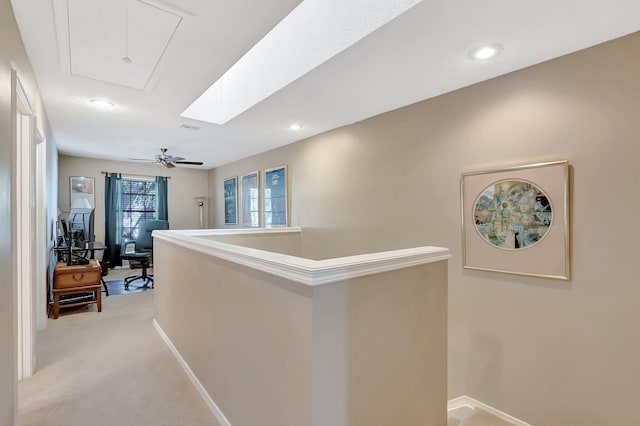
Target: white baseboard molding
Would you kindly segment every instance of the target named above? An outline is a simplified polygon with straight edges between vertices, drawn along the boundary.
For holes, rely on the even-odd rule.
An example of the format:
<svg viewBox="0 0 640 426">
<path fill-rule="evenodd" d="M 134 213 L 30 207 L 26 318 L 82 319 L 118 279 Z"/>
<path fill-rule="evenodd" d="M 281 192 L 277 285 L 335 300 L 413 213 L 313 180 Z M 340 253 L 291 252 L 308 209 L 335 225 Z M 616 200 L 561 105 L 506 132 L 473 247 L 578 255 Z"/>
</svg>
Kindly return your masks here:
<svg viewBox="0 0 640 426">
<path fill-rule="evenodd" d="M 195 387 L 211 411 L 215 416 L 221 425 L 222 426 L 231 426 L 230 423 L 216 404 L 185 361 L 169 338 L 154 318 L 153 320 L 153 324 L 160 336 L 171 351 L 184 371 Z"/>
<path fill-rule="evenodd" d="M 172 342 L 154 318 L 153 324 L 160 336 L 171 351 L 184 371 L 195 387 L 211 411 L 215 416 L 222 426 L 232 426 L 228 420 L 200 382 Z M 531 425 L 510 415 L 488 405 L 465 395 L 449 400 L 446 408 L 449 412 L 461 408 L 468 408 L 472 409 L 479 408 L 501 419 L 512 423 L 516 426 L 531 426 Z"/>
<path fill-rule="evenodd" d="M 531 426 L 531 425 L 510 415 L 488 405 L 464 395 L 448 401 L 447 408 L 448 411 L 452 411 L 457 409 L 466 407 L 472 409 L 479 408 L 501 419 L 511 423 L 517 426 Z"/>
</svg>

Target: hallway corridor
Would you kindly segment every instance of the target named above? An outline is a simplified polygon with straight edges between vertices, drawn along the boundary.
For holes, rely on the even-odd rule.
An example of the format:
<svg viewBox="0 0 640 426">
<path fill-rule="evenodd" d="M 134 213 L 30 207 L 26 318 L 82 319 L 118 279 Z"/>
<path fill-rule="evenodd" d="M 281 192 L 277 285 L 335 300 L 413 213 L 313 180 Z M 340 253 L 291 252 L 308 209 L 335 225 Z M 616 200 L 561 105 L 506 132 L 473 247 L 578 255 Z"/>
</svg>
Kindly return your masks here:
<svg viewBox="0 0 640 426">
<path fill-rule="evenodd" d="M 49 319 L 47 328 L 37 334 L 37 365 L 35 375 L 22 381 L 19 386 L 20 424 L 24 426 L 89 425 L 103 426 L 148 425 L 218 425 L 216 420 L 152 325 L 153 311 L 153 291 L 123 295 L 116 295 L 103 298 L 103 312 L 98 314 L 94 305 L 87 310 L 61 315 L 58 320 Z"/>
</svg>

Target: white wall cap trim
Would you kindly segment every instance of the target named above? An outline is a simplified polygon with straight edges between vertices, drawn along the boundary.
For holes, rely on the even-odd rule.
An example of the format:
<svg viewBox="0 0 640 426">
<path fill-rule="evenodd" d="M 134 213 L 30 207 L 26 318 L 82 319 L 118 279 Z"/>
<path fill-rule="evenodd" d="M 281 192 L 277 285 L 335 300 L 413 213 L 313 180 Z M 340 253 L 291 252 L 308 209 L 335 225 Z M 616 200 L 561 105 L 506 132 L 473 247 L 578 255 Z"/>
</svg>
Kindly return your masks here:
<svg viewBox="0 0 640 426">
<path fill-rule="evenodd" d="M 450 412 L 460 408 L 467 407 L 473 409 L 479 408 L 507 422 L 511 423 L 515 426 L 531 426 L 531 425 L 497 409 L 479 401 L 465 395 L 464 395 L 448 401 L 447 407 L 447 411 Z"/>
<path fill-rule="evenodd" d="M 189 249 L 307 285 L 314 286 L 415 266 L 450 259 L 451 254 L 449 249 L 429 246 L 343 257 L 319 260 L 315 260 L 245 247 L 235 245 L 209 239 L 198 238 L 204 236 L 227 235 L 235 234 L 229 230 L 206 230 L 194 231 L 170 230 L 153 232 L 154 237 Z M 300 232 L 300 228 L 278 228 L 267 233 Z M 238 234 L 252 234 L 252 232 L 242 229 Z M 256 234 L 265 233 L 264 230 L 251 230 Z"/>
<path fill-rule="evenodd" d="M 160 336 L 177 360 L 179 364 L 183 369 L 209 408 L 222 426 L 231 426 L 230 422 L 227 419 L 201 383 L 197 378 L 177 349 L 158 323 L 154 317 L 152 322 Z"/>
</svg>

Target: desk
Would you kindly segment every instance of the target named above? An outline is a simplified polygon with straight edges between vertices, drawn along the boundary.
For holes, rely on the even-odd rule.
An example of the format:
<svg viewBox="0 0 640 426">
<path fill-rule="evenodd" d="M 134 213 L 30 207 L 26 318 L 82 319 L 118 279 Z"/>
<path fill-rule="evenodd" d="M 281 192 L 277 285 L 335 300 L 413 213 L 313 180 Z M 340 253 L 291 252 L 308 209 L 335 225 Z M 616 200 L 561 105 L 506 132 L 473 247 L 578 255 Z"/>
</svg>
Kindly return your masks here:
<svg viewBox="0 0 640 426">
<path fill-rule="evenodd" d="M 95 257 L 95 251 L 102 251 L 107 249 L 107 246 L 100 242 L 94 241 L 90 241 L 88 242 L 84 242 L 77 246 L 77 250 L 86 250 L 90 251 L 90 259 L 94 259 Z"/>
<path fill-rule="evenodd" d="M 95 258 L 95 251 L 102 251 L 107 249 L 107 246 L 100 242 L 92 241 L 88 242 L 82 242 L 73 246 L 71 250 L 73 256 L 79 256 L 78 252 L 79 253 L 89 251 L 90 253 L 89 259 Z M 61 244 L 54 247 L 54 251 L 62 255 L 68 254 L 69 250 L 69 246 L 65 244 Z M 84 255 L 79 257 L 85 257 Z"/>
<path fill-rule="evenodd" d="M 63 306 L 79 306 L 96 303 L 99 313 L 102 309 L 101 300 L 101 268 L 97 260 L 93 259 L 86 265 L 75 265 L 69 266 L 64 262 L 58 262 L 55 267 L 54 271 L 53 290 L 54 303 L 53 306 L 53 318 L 57 319 L 59 315 L 60 299 L 61 295 L 85 293 L 95 293 L 90 299 L 66 304 Z"/>
</svg>

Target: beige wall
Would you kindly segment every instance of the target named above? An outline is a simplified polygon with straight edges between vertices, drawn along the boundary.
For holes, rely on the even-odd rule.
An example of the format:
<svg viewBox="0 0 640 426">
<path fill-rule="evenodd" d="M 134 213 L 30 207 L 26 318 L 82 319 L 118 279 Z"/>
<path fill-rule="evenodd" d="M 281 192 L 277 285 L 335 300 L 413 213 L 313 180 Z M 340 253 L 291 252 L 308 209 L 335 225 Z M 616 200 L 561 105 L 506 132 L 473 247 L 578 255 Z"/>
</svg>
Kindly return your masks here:
<svg viewBox="0 0 640 426">
<path fill-rule="evenodd" d="M 43 136 L 48 139 L 47 158 L 48 188 L 55 179 L 56 167 L 55 152 L 55 143 L 52 139 L 36 82 L 20 36 L 9 0 L 0 0 L 0 236 L 0 289 L 2 293 L 0 300 L 0 425 L 4 426 L 13 424 L 15 411 L 17 406 L 17 386 L 15 380 L 15 342 L 14 338 L 15 296 L 13 262 L 14 251 L 11 237 L 12 231 L 11 223 L 15 216 L 15 208 L 12 204 L 11 193 L 13 189 L 15 169 L 11 161 L 13 153 L 14 137 L 12 133 L 12 125 L 14 118 L 11 106 L 11 93 L 12 89 L 11 70 L 15 68 L 29 99 Z M 55 204 L 55 197 L 48 196 L 48 201 Z M 49 227 L 53 218 L 49 215 Z"/>
<path fill-rule="evenodd" d="M 227 235 L 205 236 L 201 238 L 215 240 L 220 242 L 257 249 L 295 256 L 301 256 L 301 242 L 300 233 L 282 233 L 284 234 L 244 235 Z"/>
<path fill-rule="evenodd" d="M 82 176 L 95 178 L 95 232 L 97 241 L 104 241 L 104 222 L 105 218 L 104 205 L 104 176 L 100 171 L 118 172 L 124 175 L 128 173 L 155 176 L 171 176 L 168 186 L 168 208 L 170 225 L 172 229 L 199 229 L 199 209 L 193 197 L 207 196 L 208 191 L 207 170 L 180 168 L 167 169 L 151 164 L 139 164 L 61 155 L 59 159 L 58 204 L 61 211 L 69 213 L 70 205 L 69 176 Z M 205 209 L 205 226 L 208 213 Z M 208 205 L 208 201 L 204 204 Z"/>
<path fill-rule="evenodd" d="M 314 426 L 326 426 L 446 425 L 447 421 L 447 367 L 447 261 L 432 263 L 313 287 L 314 383 Z"/>
<path fill-rule="evenodd" d="M 640 210 L 638 158 L 640 154 L 640 32 L 636 34 L 435 98 L 210 171 L 211 224 L 225 228 L 222 203 L 222 178 L 285 163 L 289 164 L 291 225 L 303 227 L 307 243 L 302 249 L 308 257 L 424 245 L 451 247 L 454 257 L 449 264 L 449 396 L 469 395 L 538 426 L 624 424 L 640 424 L 640 412 L 636 409 L 637 379 L 640 375 L 640 343 L 636 326 L 640 289 L 635 265 L 640 224 L 634 214 Z M 462 172 L 564 159 L 572 164 L 573 280 L 567 282 L 462 269 L 459 180 Z"/>
<path fill-rule="evenodd" d="M 154 243 L 156 283 L 154 317 L 230 423 L 235 426 L 342 426 L 445 425 L 446 419 L 447 261 L 442 261 L 312 287 L 200 253 L 157 238 Z M 255 242 L 265 246 L 268 236 L 262 236 Z M 250 235 L 242 239 L 251 247 Z"/>
<path fill-rule="evenodd" d="M 156 290 L 154 290 L 155 318 L 218 406 L 233 425 L 259 425 L 270 426 L 311 424 L 311 288 L 179 247 L 157 238 L 154 242 L 154 270 L 156 278 Z"/>
</svg>

